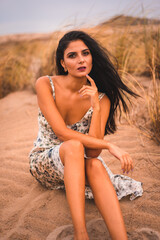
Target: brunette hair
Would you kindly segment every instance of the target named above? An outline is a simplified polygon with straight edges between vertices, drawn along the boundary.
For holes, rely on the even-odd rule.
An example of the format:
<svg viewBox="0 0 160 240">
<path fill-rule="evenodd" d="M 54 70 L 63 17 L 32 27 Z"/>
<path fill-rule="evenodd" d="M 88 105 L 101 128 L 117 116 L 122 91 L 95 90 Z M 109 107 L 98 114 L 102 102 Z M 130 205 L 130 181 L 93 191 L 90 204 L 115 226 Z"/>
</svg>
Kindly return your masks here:
<svg viewBox="0 0 160 240">
<path fill-rule="evenodd" d="M 131 95 L 135 97 L 138 95 L 128 88 L 122 81 L 118 73 L 110 60 L 108 51 L 99 44 L 99 43 L 86 33 L 82 31 L 70 31 L 63 36 L 60 40 L 56 52 L 56 57 L 57 75 L 65 75 L 69 74 L 65 72 L 61 64 L 61 60 L 63 59 L 65 50 L 68 46 L 71 41 L 82 40 L 89 49 L 91 53 L 92 57 L 92 69 L 89 75 L 93 78 L 98 89 L 98 91 L 106 94 L 110 100 L 111 104 L 110 111 L 107 123 L 105 129 L 105 134 L 114 133 L 116 130 L 115 116 L 117 107 L 119 107 L 121 116 L 121 104 L 125 112 L 128 112 L 129 110 L 125 100 L 124 99 L 124 95 L 130 101 L 126 93 Z"/>
</svg>

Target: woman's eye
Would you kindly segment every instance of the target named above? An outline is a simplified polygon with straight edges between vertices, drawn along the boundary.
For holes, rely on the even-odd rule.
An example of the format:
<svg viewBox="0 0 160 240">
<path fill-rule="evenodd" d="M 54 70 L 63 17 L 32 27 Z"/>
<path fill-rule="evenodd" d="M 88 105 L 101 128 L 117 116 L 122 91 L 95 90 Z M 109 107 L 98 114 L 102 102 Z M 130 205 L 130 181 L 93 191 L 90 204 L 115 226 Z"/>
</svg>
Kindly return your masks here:
<svg viewBox="0 0 160 240">
<path fill-rule="evenodd" d="M 74 53 L 71 54 L 67 57 L 72 58 L 73 58 L 77 55 Z"/>
<path fill-rule="evenodd" d="M 85 52 L 83 52 L 84 57 L 85 56 L 89 55 L 89 52 L 87 51 Z"/>
</svg>

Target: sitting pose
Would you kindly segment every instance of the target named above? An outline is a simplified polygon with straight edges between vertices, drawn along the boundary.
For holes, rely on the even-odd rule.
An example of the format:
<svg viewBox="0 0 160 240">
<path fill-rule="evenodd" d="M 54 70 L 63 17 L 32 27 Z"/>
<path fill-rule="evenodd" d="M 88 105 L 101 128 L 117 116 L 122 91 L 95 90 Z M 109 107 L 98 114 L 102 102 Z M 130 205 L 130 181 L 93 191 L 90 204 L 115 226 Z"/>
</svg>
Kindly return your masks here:
<svg viewBox="0 0 160 240">
<path fill-rule="evenodd" d="M 133 170 L 133 162 L 129 154 L 122 150 L 118 147 L 104 139 L 104 135 L 116 132 L 115 116 L 117 108 L 121 105 L 126 113 L 128 109 L 123 95 L 129 94 L 136 97 L 136 94 L 133 92 L 123 83 L 111 62 L 105 49 L 99 45 L 96 41 L 87 34 L 81 31 L 72 31 L 65 34 L 59 42 L 56 53 L 57 76 L 41 76 L 36 82 L 36 87 L 39 109 L 38 122 L 39 120 L 39 130 L 37 139 L 34 144 L 34 147 L 30 153 L 30 172 L 41 184 L 50 189 L 60 189 L 65 188 L 74 228 L 74 240 L 85 240 L 89 239 L 86 228 L 85 217 L 85 196 L 89 199 L 93 199 L 103 218 L 108 229 L 112 239 L 125 240 L 127 236 L 123 219 L 118 200 L 127 195 L 131 195 L 131 201 L 138 196 L 142 196 L 142 183 L 123 175 L 114 175 L 107 166 L 101 157 L 99 156 L 102 150 L 107 150 L 120 161 L 121 167 L 124 173 Z"/>
</svg>

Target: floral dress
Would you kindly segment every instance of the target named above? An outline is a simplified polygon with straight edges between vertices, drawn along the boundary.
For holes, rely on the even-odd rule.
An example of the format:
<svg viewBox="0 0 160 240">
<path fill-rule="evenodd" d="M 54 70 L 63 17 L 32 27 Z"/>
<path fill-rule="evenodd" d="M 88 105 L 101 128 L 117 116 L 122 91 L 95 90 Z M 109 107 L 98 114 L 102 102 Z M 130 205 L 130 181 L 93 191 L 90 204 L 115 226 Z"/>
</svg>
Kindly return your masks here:
<svg viewBox="0 0 160 240">
<path fill-rule="evenodd" d="M 36 179 L 39 182 L 44 186 L 50 189 L 65 189 L 64 180 L 64 166 L 60 158 L 59 153 L 59 148 L 63 142 L 57 137 L 49 124 L 39 108 L 38 121 L 39 129 L 37 138 L 35 142 L 34 141 L 34 146 L 29 155 L 30 163 L 30 172 Z M 103 159 L 99 156 L 98 158 L 101 162 L 105 168 L 113 185 L 119 200 L 124 196 L 131 195 L 129 200 L 132 200 L 139 196 L 142 196 L 143 191 L 141 182 L 136 181 L 129 177 L 123 175 L 113 174 L 106 164 Z M 93 111 L 92 106 L 86 113 L 81 120 L 72 125 L 67 125 L 67 127 L 75 131 L 81 132 L 82 134 L 88 134 L 91 121 Z M 93 199 L 93 195 L 90 187 L 85 185 L 85 197 L 88 199 Z M 53 91 L 53 97 L 55 100 L 55 95 L 54 86 L 52 80 L 50 76 L 48 76 L 50 81 L 51 86 Z M 104 95 L 102 92 L 99 96 L 99 101 Z M 84 156 L 85 160 L 87 158 L 85 154 Z"/>
</svg>

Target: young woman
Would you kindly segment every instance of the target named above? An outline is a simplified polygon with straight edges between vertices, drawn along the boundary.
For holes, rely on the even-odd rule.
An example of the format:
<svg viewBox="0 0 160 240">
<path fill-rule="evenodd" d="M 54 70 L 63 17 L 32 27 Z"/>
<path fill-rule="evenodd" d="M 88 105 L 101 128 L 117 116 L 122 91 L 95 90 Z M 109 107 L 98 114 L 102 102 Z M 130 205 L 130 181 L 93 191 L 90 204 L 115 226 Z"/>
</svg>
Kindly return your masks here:
<svg viewBox="0 0 160 240">
<path fill-rule="evenodd" d="M 64 35 L 59 42 L 56 54 L 57 76 L 44 76 L 38 79 L 36 83 L 36 87 L 39 109 L 39 129 L 38 136 L 30 155 L 30 170 L 32 175 L 43 185 L 52 189 L 65 188 L 74 228 L 74 239 L 81 240 L 89 239 L 86 229 L 85 218 L 85 196 L 90 199 L 94 197 L 95 203 L 99 210 L 113 239 L 123 240 L 127 239 L 127 236 L 118 200 L 127 195 L 132 193 L 131 200 L 142 195 L 142 184 L 126 176 L 113 174 L 100 156 L 102 149 L 106 149 L 119 160 L 124 173 L 133 170 L 133 162 L 129 154 L 125 152 L 113 144 L 103 139 L 105 134 L 112 133 L 116 130 L 115 117 L 117 106 L 123 105 L 124 111 L 127 111 L 127 106 L 123 98 L 124 93 L 136 96 L 121 80 L 117 72 L 110 61 L 106 52 L 97 42 L 86 33 L 79 31 L 71 31 Z"/>
</svg>

